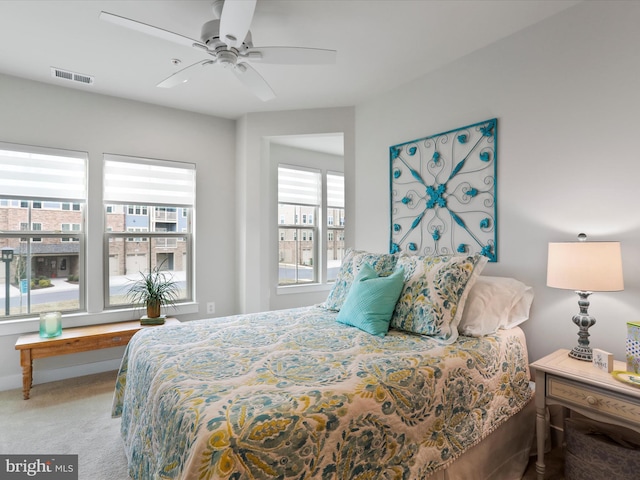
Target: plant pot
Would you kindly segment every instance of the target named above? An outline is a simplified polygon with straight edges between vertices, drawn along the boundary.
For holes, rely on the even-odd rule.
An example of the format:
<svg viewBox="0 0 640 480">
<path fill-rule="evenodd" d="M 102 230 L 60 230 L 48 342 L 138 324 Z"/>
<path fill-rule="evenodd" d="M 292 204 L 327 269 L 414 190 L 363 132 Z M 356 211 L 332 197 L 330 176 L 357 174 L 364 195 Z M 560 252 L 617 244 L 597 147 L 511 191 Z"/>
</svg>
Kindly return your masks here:
<svg viewBox="0 0 640 480">
<path fill-rule="evenodd" d="M 161 306 L 160 302 L 157 301 L 153 302 L 149 301 L 151 302 L 147 302 L 146 311 L 147 309 L 147 317 L 150 318 L 156 318 L 160 317 L 161 313 Z"/>
</svg>

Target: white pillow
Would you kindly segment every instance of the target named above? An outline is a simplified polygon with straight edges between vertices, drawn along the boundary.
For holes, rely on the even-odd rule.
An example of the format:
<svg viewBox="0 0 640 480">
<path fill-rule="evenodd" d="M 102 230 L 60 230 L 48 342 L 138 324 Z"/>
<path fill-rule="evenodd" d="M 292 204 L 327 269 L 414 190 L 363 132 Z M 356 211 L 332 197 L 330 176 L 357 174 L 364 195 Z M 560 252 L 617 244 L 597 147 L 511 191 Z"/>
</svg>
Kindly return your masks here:
<svg viewBox="0 0 640 480">
<path fill-rule="evenodd" d="M 482 336 L 494 333 L 499 329 L 508 329 L 519 325 L 528 319 L 534 293 L 532 288 L 513 278 L 485 276 L 480 275 L 470 290 L 458 329 L 460 334 L 468 336 Z"/>
</svg>

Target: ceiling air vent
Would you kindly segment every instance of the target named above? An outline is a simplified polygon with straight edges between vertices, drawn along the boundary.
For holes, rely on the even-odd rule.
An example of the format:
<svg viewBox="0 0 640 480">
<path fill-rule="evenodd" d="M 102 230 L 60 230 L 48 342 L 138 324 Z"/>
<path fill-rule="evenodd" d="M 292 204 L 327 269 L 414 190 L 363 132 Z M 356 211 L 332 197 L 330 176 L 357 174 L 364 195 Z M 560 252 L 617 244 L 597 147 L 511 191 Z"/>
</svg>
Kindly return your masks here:
<svg viewBox="0 0 640 480">
<path fill-rule="evenodd" d="M 81 83 L 86 85 L 90 85 L 94 83 L 94 77 L 89 75 L 82 74 L 76 73 L 66 70 L 60 69 L 55 67 L 51 67 L 51 73 L 52 77 L 71 81 Z"/>
</svg>

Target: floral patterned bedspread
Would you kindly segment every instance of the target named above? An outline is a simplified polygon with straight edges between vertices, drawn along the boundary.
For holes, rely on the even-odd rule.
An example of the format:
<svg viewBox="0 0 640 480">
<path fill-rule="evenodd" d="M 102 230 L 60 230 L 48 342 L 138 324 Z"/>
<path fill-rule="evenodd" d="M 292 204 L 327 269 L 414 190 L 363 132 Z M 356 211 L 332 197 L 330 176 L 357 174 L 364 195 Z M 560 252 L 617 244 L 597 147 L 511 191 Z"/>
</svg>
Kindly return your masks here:
<svg viewBox="0 0 640 480">
<path fill-rule="evenodd" d="M 481 338 L 462 337 L 446 347 L 429 338 L 391 330 L 385 338 L 377 337 L 334 321 L 337 314 L 317 306 L 197 321 L 139 331 L 129 343 L 118 374 L 112 414 L 122 417 L 121 429 L 132 479 L 421 479 L 448 464 L 471 446 L 480 441 L 528 402 L 531 395 L 524 333 L 518 328 Z"/>
</svg>

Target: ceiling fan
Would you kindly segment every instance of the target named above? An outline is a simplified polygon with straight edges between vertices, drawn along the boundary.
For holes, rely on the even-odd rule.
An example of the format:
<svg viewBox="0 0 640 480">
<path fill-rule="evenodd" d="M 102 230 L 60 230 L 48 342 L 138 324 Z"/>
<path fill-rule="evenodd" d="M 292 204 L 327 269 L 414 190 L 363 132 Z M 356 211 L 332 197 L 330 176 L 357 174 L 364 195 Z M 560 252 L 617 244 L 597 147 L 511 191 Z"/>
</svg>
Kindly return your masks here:
<svg viewBox="0 0 640 480">
<path fill-rule="evenodd" d="M 159 83 L 157 87 L 170 88 L 188 81 L 194 75 L 200 72 L 204 66 L 218 65 L 230 69 L 241 82 L 259 98 L 264 101 L 275 99 L 275 94 L 265 79 L 249 63 L 259 63 L 293 65 L 315 65 L 335 63 L 337 51 L 333 50 L 312 48 L 275 46 L 271 47 L 253 47 L 251 34 L 249 30 L 254 13 L 257 0 L 214 0 L 213 5 L 213 13 L 217 18 L 207 22 L 202 26 L 201 40 L 196 40 L 167 30 L 103 11 L 98 16 L 102 20 L 185 46 L 195 48 L 207 54 L 208 57 L 173 74 Z"/>
</svg>

